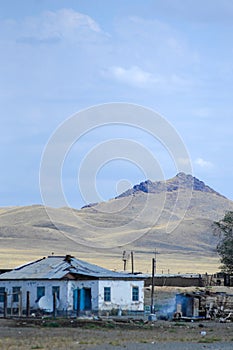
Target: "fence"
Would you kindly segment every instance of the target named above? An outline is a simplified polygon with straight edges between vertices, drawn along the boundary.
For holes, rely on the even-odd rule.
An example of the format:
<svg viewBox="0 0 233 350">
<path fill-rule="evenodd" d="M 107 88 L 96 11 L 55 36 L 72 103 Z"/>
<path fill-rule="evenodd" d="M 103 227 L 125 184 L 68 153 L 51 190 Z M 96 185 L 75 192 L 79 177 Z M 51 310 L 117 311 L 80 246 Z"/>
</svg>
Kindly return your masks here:
<svg viewBox="0 0 233 350">
<path fill-rule="evenodd" d="M 22 316 L 29 317 L 33 314 L 41 315 L 41 316 L 46 313 L 46 309 L 44 312 L 37 309 L 33 310 L 30 305 L 30 293 L 31 292 L 27 291 L 26 296 L 26 305 L 23 309 L 22 298 L 22 293 L 20 290 L 19 292 L 11 293 L 3 292 L 5 293 L 0 293 L 0 317 L 6 318 L 9 317 L 17 316 L 22 317 Z M 57 316 L 57 297 L 56 293 L 53 293 L 53 307 L 52 312 L 50 312 L 54 317 Z"/>
</svg>

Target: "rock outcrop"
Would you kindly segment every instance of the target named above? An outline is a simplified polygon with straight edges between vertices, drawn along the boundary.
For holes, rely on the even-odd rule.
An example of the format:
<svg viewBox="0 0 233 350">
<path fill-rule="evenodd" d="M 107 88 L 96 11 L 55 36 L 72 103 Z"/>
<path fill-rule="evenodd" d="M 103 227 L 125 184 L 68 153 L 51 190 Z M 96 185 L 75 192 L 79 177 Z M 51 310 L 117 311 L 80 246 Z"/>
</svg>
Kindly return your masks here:
<svg viewBox="0 0 233 350">
<path fill-rule="evenodd" d="M 126 197 L 134 194 L 140 191 L 146 193 L 153 193 L 158 194 L 164 192 L 171 192 L 180 190 L 184 189 L 191 189 L 194 191 L 199 191 L 207 193 L 212 193 L 225 198 L 225 197 L 220 194 L 210 187 L 203 182 L 189 174 L 188 175 L 182 172 L 174 177 L 168 180 L 162 181 L 155 181 L 147 180 L 136 185 L 132 188 L 124 192 L 117 197 L 116 198 Z"/>
</svg>

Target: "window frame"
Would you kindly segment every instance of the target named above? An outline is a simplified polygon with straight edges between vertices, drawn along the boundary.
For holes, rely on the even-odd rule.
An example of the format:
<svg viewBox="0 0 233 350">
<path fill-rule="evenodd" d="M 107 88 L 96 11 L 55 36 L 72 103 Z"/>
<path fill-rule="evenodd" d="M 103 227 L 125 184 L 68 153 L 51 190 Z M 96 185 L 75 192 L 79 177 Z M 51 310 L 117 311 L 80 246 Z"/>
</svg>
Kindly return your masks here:
<svg viewBox="0 0 233 350">
<path fill-rule="evenodd" d="M 133 286 L 132 289 L 132 301 L 136 301 L 135 302 L 139 301 L 139 287 L 137 286 Z"/>
<path fill-rule="evenodd" d="M 45 297 L 45 286 L 37 286 L 37 297 L 36 302 L 38 302 L 44 295 Z M 40 293 L 42 292 L 39 292 L 39 290 L 44 292 Z"/>
<path fill-rule="evenodd" d="M 0 287 L 0 303 L 3 303 L 4 301 L 4 294 L 5 296 L 6 288 L 4 287 Z"/>
<path fill-rule="evenodd" d="M 52 286 L 52 294 L 53 296 L 55 292 L 56 293 L 56 297 L 59 301 L 60 299 L 60 286 Z"/>
<path fill-rule="evenodd" d="M 19 295 L 21 291 L 21 287 L 19 286 L 15 286 L 13 287 L 12 288 L 12 301 L 15 302 L 19 302 Z"/>
<path fill-rule="evenodd" d="M 111 302 L 111 287 L 104 287 L 104 302 Z"/>
</svg>

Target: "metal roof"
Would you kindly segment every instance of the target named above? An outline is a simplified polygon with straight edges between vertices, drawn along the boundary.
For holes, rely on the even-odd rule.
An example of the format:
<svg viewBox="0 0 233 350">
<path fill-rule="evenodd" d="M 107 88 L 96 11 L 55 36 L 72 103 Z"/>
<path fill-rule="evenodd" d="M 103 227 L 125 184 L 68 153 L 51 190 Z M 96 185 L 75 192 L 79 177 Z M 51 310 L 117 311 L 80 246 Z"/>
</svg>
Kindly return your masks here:
<svg viewBox="0 0 233 350">
<path fill-rule="evenodd" d="M 0 275 L 0 280 L 39 280 L 44 279 L 46 280 L 61 279 L 69 273 L 76 275 L 82 275 L 86 277 L 101 278 L 124 279 L 142 279 L 143 276 L 126 273 L 115 272 L 98 266 L 75 258 L 71 256 L 67 255 L 68 256 L 48 256 L 47 258 L 43 258 L 18 267 L 9 272 L 4 273 Z"/>
</svg>

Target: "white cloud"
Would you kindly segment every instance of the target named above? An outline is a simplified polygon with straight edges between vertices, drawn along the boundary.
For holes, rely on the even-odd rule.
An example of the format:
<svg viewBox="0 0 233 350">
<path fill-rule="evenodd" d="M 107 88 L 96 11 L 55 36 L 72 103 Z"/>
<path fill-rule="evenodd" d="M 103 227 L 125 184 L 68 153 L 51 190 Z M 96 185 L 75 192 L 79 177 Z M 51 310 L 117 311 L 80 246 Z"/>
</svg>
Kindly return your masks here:
<svg viewBox="0 0 233 350">
<path fill-rule="evenodd" d="M 202 158 L 197 158 L 194 162 L 194 164 L 202 168 L 208 168 L 208 169 L 213 167 L 213 163 L 209 161 L 205 160 Z"/>
<path fill-rule="evenodd" d="M 114 66 L 109 69 L 108 74 L 108 75 L 112 77 L 116 80 L 127 84 L 139 87 L 143 87 L 148 84 L 155 83 L 156 81 L 152 74 L 144 70 L 137 66 L 131 66 L 129 69 L 118 66 Z"/>
<path fill-rule="evenodd" d="M 130 68 L 126 68 L 119 66 L 113 66 L 106 71 L 102 73 L 109 78 L 114 80 L 134 87 L 149 88 L 153 87 L 154 88 L 158 87 L 161 90 L 171 91 L 173 89 L 181 89 L 188 88 L 192 85 L 191 81 L 175 74 L 167 75 L 169 74 L 160 75 L 156 75 L 145 70 L 137 66 L 131 66 Z"/>
<path fill-rule="evenodd" d="M 98 23 L 89 16 L 78 12 L 71 9 L 62 9 L 53 12 L 48 10 L 37 17 L 30 17 L 25 19 L 20 23 L 15 23 L 15 26 L 18 27 L 20 34 L 21 32 L 20 40 L 28 43 L 32 44 L 34 39 L 36 43 L 48 43 L 53 41 L 65 39 L 82 40 L 86 40 L 87 36 L 91 34 L 96 35 L 102 33 L 101 29 Z"/>
</svg>

